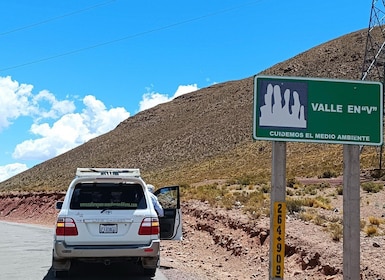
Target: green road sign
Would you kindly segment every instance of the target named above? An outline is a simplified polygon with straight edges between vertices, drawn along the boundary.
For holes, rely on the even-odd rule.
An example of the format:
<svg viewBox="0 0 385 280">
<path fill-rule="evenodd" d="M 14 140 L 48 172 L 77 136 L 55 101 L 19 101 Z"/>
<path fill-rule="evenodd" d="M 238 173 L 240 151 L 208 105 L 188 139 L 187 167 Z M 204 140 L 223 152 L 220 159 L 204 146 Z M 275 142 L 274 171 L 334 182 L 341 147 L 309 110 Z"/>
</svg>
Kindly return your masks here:
<svg viewBox="0 0 385 280">
<path fill-rule="evenodd" d="M 290 141 L 368 145 L 381 145 L 383 141 L 383 103 L 382 84 L 377 82 L 318 79 L 312 79 L 293 77 L 283 77 L 255 76 L 254 83 L 254 106 L 253 139 L 259 140 Z"/>
</svg>

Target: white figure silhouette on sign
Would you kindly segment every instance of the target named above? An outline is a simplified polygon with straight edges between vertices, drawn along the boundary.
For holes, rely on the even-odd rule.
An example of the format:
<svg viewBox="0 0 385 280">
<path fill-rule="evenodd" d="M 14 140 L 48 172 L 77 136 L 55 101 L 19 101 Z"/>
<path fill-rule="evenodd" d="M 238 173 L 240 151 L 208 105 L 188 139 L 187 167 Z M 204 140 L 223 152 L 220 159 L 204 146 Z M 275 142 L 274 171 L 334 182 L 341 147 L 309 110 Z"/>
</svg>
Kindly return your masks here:
<svg viewBox="0 0 385 280">
<path fill-rule="evenodd" d="M 284 93 L 284 102 L 282 105 L 282 100 L 281 89 L 279 85 L 272 86 L 272 84 L 268 84 L 266 92 L 264 96 L 264 101 L 265 105 L 260 106 L 260 114 L 259 125 L 262 126 L 287 127 L 300 128 L 306 128 L 306 123 L 304 106 L 301 104 L 298 92 L 294 90 L 292 96 L 293 98 L 293 104 L 290 104 L 290 99 L 291 95 L 289 89 L 286 89 Z"/>
</svg>

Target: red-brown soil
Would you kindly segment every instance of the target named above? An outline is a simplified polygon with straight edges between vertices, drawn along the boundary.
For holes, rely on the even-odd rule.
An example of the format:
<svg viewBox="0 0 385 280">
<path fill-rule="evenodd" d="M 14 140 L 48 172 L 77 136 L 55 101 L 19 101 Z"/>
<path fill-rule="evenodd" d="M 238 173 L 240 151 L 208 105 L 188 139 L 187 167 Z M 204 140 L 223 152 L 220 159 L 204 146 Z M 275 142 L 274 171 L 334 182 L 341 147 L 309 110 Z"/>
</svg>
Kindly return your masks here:
<svg viewBox="0 0 385 280">
<path fill-rule="evenodd" d="M 182 279 L 268 279 L 269 263 L 269 218 L 265 217 L 254 220 L 250 218 L 240 209 L 227 210 L 211 207 L 207 202 L 197 201 L 183 202 L 183 222 L 184 240 L 180 242 L 164 241 L 162 245 L 162 253 L 161 268 L 166 276 L 171 280 Z M 286 234 L 285 279 L 343 279 L 342 273 L 343 253 L 342 249 L 343 241 L 333 241 L 325 225 L 316 225 L 311 222 L 304 222 L 295 215 L 288 215 L 286 222 Z M 55 202 L 63 198 L 64 193 L 10 193 L 0 195 L 0 219 L 16 222 L 42 224 L 54 227 L 56 217 Z M 373 237 L 367 237 L 365 232 L 361 231 L 361 279 L 385 279 L 385 262 L 383 262 L 385 239 L 383 233 Z M 383 208 L 385 191 L 373 194 L 361 193 L 361 219 L 371 216 L 378 217 L 385 213 Z M 323 215 L 342 215 L 342 195 L 332 202 L 336 210 L 324 210 Z M 340 180 L 333 179 L 328 182 L 340 183 Z M 381 232 L 381 224 L 378 231 Z"/>
</svg>

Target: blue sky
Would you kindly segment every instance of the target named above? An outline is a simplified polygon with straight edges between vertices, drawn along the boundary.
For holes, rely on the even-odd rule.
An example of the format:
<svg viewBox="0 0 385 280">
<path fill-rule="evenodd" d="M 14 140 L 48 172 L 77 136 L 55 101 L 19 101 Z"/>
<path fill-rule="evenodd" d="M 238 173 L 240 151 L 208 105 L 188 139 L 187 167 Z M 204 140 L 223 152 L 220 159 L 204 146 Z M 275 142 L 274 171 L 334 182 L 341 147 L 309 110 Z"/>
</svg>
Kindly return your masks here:
<svg viewBox="0 0 385 280">
<path fill-rule="evenodd" d="M 42 0 L 0 1 L 0 181 L 82 144 L 88 140 L 113 129 L 123 120 L 155 105 L 172 100 L 176 96 L 218 83 L 246 78 L 320 44 L 352 32 L 368 27 L 372 1 L 331 0 L 321 1 L 248 0 L 142 1 L 117 0 L 113 1 L 93 0 L 42 1 Z"/>
</svg>

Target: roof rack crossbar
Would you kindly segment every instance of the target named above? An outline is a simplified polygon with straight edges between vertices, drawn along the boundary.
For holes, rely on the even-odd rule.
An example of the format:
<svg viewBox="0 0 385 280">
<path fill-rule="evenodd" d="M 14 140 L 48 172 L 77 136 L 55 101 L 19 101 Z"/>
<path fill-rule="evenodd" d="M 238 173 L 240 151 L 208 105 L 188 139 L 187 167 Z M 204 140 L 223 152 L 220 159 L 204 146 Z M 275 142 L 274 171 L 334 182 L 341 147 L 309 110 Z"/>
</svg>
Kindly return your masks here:
<svg viewBox="0 0 385 280">
<path fill-rule="evenodd" d="M 111 176 L 130 177 L 140 177 L 140 171 L 139 169 L 131 168 L 77 168 L 76 171 L 76 176 L 80 177 L 101 176 Z"/>
</svg>

